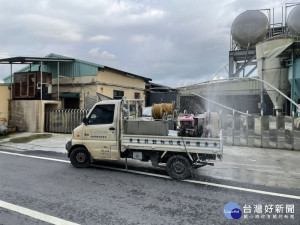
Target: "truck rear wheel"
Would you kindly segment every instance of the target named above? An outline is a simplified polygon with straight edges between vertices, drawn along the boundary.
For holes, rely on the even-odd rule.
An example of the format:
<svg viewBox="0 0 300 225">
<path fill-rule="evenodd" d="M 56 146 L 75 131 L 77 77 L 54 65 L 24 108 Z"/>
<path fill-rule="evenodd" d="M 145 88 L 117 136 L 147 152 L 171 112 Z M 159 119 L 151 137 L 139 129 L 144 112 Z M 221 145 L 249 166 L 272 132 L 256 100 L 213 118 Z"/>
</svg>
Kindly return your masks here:
<svg viewBox="0 0 300 225">
<path fill-rule="evenodd" d="M 80 168 L 85 168 L 89 166 L 91 162 L 89 153 L 88 152 L 85 148 L 79 147 L 77 147 L 71 152 L 70 157 L 71 164 L 75 167 Z"/>
<path fill-rule="evenodd" d="M 168 175 L 174 179 L 180 180 L 189 178 L 191 175 L 192 171 L 192 167 L 188 159 L 185 157 L 181 155 L 174 155 L 167 160 L 166 169 Z"/>
</svg>

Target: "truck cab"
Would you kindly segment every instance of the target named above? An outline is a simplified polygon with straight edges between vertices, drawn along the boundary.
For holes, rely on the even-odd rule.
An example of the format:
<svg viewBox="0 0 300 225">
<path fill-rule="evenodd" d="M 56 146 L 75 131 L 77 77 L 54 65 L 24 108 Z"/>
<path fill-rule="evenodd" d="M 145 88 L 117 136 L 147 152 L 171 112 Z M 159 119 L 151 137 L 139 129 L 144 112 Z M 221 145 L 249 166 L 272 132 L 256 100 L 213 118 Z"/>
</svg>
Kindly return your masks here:
<svg viewBox="0 0 300 225">
<path fill-rule="evenodd" d="M 121 100 L 110 100 L 108 101 L 104 101 L 95 105 L 87 116 L 83 118 L 83 123 L 73 130 L 71 142 L 72 143 L 68 142 L 68 145 L 74 148 L 75 146 L 84 148 L 88 150 L 90 155 L 91 160 L 103 159 L 107 159 L 120 160 L 120 150 L 119 152 L 120 145 L 118 136 L 120 128 L 120 110 Z M 69 157 L 71 153 L 71 149 L 69 150 Z"/>
</svg>

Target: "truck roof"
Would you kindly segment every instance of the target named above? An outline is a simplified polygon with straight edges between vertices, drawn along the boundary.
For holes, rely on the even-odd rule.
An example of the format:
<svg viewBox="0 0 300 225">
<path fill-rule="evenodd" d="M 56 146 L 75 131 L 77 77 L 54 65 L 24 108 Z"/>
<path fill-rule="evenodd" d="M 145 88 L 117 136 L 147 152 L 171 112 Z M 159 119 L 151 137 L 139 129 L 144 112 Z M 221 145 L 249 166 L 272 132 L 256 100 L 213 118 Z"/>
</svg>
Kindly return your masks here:
<svg viewBox="0 0 300 225">
<path fill-rule="evenodd" d="M 123 100 L 123 101 L 134 102 L 140 102 L 138 101 L 142 102 L 145 100 L 141 99 L 119 99 L 117 100 L 107 100 L 101 101 L 97 103 L 96 104 L 96 105 L 103 104 L 110 104 L 120 102 Z"/>
<path fill-rule="evenodd" d="M 119 100 L 107 100 L 101 101 L 96 103 L 96 105 L 103 104 L 110 104 L 115 103 L 123 101 L 121 99 Z"/>
</svg>

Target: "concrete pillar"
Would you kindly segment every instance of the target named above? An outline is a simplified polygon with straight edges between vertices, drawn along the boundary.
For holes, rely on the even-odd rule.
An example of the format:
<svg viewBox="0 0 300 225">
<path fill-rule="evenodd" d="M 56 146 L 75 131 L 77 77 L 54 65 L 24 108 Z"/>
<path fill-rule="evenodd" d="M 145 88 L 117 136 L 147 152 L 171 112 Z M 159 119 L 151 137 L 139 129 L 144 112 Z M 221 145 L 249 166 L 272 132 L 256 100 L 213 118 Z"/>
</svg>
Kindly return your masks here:
<svg viewBox="0 0 300 225">
<path fill-rule="evenodd" d="M 229 77 L 233 77 L 234 73 L 234 56 L 230 55 L 229 56 Z"/>
</svg>

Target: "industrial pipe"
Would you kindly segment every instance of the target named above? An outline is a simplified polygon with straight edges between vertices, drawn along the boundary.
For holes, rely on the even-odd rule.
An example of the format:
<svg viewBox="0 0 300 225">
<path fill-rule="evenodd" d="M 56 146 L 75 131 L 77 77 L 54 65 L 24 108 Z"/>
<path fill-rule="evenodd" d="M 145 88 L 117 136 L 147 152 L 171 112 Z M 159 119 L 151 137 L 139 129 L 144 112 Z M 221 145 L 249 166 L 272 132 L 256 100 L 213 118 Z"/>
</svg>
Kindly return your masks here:
<svg viewBox="0 0 300 225">
<path fill-rule="evenodd" d="M 251 79 L 260 81 L 266 84 L 275 90 L 280 94 L 286 98 L 288 100 L 294 105 L 295 105 L 298 110 L 299 113 L 300 111 L 300 105 L 298 104 L 287 96 L 282 92 L 275 87 L 269 83 L 261 79 L 252 77 L 247 77 L 246 79 Z M 238 78 L 240 79 L 244 79 L 246 78 Z"/>
<path fill-rule="evenodd" d="M 243 115 L 249 116 L 253 116 L 250 114 L 248 114 L 234 109 L 229 107 L 216 102 L 205 97 L 195 93 L 192 93 L 192 95 L 194 95 L 204 99 L 220 106 L 233 111 L 233 112 L 237 112 Z"/>
</svg>

